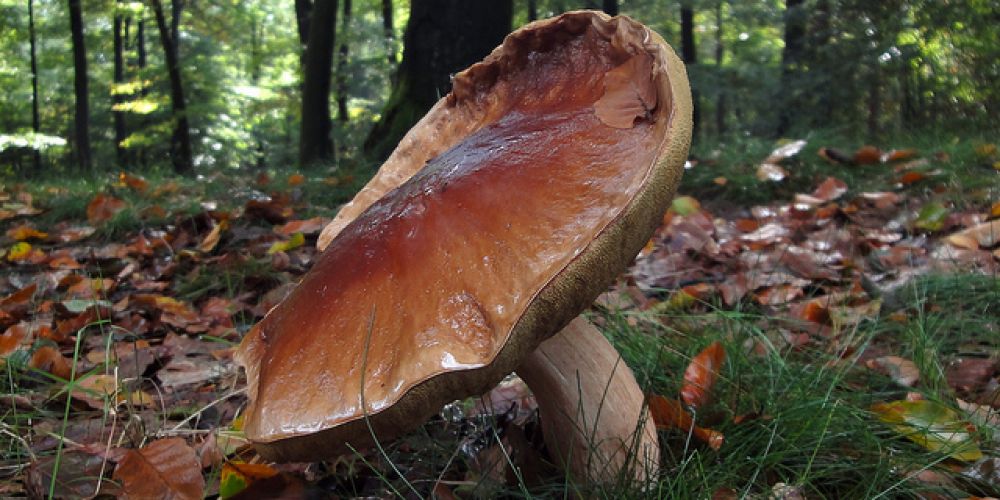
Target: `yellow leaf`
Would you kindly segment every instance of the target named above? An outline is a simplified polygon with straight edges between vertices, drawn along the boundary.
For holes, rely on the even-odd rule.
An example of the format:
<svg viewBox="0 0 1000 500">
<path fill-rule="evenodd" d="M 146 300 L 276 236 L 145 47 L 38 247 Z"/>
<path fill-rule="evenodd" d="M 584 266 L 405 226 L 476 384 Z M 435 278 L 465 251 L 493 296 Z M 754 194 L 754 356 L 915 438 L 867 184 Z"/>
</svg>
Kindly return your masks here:
<svg viewBox="0 0 1000 500">
<path fill-rule="evenodd" d="M 286 252 L 299 247 L 303 245 L 305 241 L 304 235 L 301 233 L 294 233 L 289 240 L 276 242 L 268 249 L 267 254 L 270 255 L 279 252 Z"/>
<path fill-rule="evenodd" d="M 956 412 L 942 404 L 927 400 L 909 401 L 901 400 L 892 402 L 875 404 L 871 409 L 882 421 L 888 424 L 898 433 L 931 451 L 945 453 L 957 460 L 972 461 L 980 459 L 983 455 L 973 439 L 974 426 L 962 420 Z"/>
<path fill-rule="evenodd" d="M 17 241 L 23 241 L 31 239 L 44 239 L 48 237 L 47 233 L 39 231 L 26 224 L 11 229 L 6 232 L 8 236 Z"/>
<path fill-rule="evenodd" d="M 26 260 L 32 254 L 32 246 L 28 243 L 23 241 L 13 245 L 9 250 L 6 257 L 8 261 L 13 262 Z"/>
</svg>

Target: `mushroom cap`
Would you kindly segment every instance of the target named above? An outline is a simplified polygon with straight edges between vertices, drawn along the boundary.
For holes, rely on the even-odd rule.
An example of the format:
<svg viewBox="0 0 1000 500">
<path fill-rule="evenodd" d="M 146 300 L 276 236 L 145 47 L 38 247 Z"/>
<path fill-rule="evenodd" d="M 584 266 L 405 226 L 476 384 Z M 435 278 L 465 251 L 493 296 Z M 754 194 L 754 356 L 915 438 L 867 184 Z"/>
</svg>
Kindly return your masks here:
<svg viewBox="0 0 1000 500">
<path fill-rule="evenodd" d="M 580 313 L 625 269 L 657 227 L 679 181 L 691 136 L 690 92 L 682 63 L 657 33 L 626 17 L 581 10 L 530 24 L 509 35 L 487 58 L 453 77 L 453 89 L 408 134 L 366 188 L 345 208 L 326 233 L 335 236 L 299 285 L 244 337 L 235 357 L 247 372 L 249 400 L 243 431 L 265 458 L 277 461 L 321 460 L 400 435 L 420 425 L 449 401 L 485 392 L 519 364 L 521 359 Z"/>
</svg>

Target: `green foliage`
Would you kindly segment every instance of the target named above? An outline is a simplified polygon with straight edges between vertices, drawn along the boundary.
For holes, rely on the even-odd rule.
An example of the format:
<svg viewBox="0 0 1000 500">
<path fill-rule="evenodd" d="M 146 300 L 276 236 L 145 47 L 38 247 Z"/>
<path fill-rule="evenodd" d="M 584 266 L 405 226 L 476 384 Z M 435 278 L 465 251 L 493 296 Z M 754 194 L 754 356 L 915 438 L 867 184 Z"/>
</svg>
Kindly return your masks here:
<svg viewBox="0 0 1000 500">
<path fill-rule="evenodd" d="M 739 144 L 749 137 L 773 137 L 780 118 L 788 117 L 791 136 L 819 127 L 839 135 L 870 134 L 909 135 L 917 130 L 997 130 L 1000 92 L 994 83 L 1000 76 L 1000 28 L 993 18 L 994 4 L 986 0 L 945 4 L 926 0 L 863 1 L 859 0 L 806 0 L 797 12 L 786 12 L 784 1 L 744 2 L 698 0 L 693 2 L 698 63 L 688 66 L 693 88 L 699 93 L 699 140 L 715 135 L 728 144 Z M 292 4 L 264 0 L 185 3 L 179 22 L 180 57 L 197 164 L 200 169 L 286 167 L 296 164 L 299 131 L 301 68 L 296 16 Z M 163 53 L 153 16 L 144 2 L 85 2 L 84 15 L 90 71 L 91 128 L 96 166 L 102 169 L 144 170 L 168 164 L 172 111 Z M 349 45 L 348 59 L 333 65 L 347 83 L 348 116 L 334 121 L 333 137 L 338 153 L 333 166 L 359 159 L 360 145 L 389 98 L 394 66 L 385 58 L 389 47 L 398 55 L 409 9 L 405 2 L 394 1 L 394 41 L 385 40 L 379 0 L 355 0 L 350 24 L 337 27 L 337 43 Z M 65 1 L 38 0 L 34 2 L 39 76 L 41 134 L 66 138 L 73 120 L 73 72 Z M 0 47 L 0 134 L 19 135 L 30 129 L 31 115 L 27 1 L 0 0 Z M 622 11 L 659 31 L 675 48 L 680 49 L 679 7 L 656 0 L 620 1 Z M 125 18 L 125 82 L 113 83 L 112 17 L 117 13 Z M 802 20 L 807 29 L 798 61 L 784 62 L 786 18 Z M 547 17 L 567 10 L 596 7 L 600 2 L 537 0 L 538 16 Z M 115 157 L 112 110 L 124 112 L 127 131 L 125 158 Z M 66 171 L 67 149 L 43 155 L 44 169 Z M 138 22 L 144 21 L 145 66 L 139 66 Z M 515 8 L 515 26 L 528 22 L 526 0 Z M 21 170 L 6 170 L 7 175 L 23 175 L 25 162 L 18 160 Z"/>
</svg>

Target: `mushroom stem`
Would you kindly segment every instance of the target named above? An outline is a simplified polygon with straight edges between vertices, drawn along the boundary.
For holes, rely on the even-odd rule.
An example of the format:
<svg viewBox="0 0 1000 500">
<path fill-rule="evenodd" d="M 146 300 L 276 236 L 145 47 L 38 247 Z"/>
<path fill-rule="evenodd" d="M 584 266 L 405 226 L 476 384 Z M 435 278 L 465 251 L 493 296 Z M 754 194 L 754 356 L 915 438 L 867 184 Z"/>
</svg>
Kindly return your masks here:
<svg viewBox="0 0 1000 500">
<path fill-rule="evenodd" d="M 556 460 L 560 461 L 574 480 L 581 481 L 612 482 L 621 478 L 620 474 L 629 474 L 642 482 L 655 476 L 659 465 L 659 447 L 654 423 L 643 403 L 644 396 L 631 371 L 615 349 L 591 323 L 580 316 L 542 344 L 522 362 L 516 371 L 535 395 L 541 414 L 542 427 L 546 444 Z"/>
</svg>

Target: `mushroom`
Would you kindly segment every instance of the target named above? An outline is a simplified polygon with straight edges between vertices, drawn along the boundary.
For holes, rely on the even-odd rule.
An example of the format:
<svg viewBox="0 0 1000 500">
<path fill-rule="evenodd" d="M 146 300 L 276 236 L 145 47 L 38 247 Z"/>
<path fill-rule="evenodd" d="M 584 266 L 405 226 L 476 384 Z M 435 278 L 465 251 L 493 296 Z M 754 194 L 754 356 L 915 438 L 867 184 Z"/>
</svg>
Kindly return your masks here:
<svg viewBox="0 0 1000 500">
<path fill-rule="evenodd" d="M 321 255 L 294 290 L 245 336 L 235 356 L 247 373 L 249 401 L 243 430 L 262 456 L 273 461 L 316 461 L 406 434 L 454 399 L 483 394 L 515 369 L 538 399 L 546 444 L 577 480 L 610 480 L 623 471 L 644 479 L 658 468 L 659 448 L 634 376 L 600 332 L 579 315 L 624 270 L 658 226 L 678 183 L 692 134 L 690 93 L 683 65 L 659 35 L 627 17 L 582 10 L 532 23 L 514 32 L 484 60 L 455 75 L 452 89 L 413 127 L 368 185 L 344 208 L 320 236 Z"/>
</svg>

